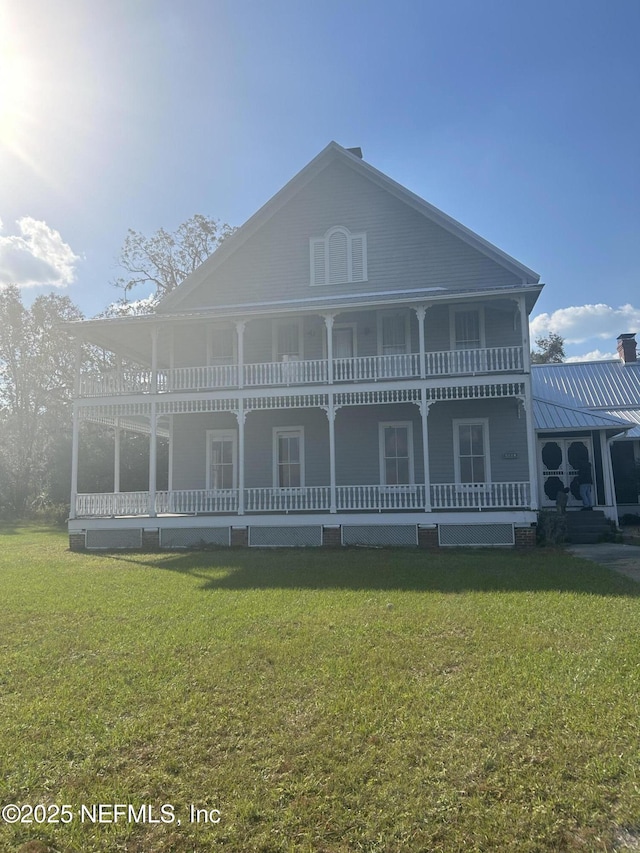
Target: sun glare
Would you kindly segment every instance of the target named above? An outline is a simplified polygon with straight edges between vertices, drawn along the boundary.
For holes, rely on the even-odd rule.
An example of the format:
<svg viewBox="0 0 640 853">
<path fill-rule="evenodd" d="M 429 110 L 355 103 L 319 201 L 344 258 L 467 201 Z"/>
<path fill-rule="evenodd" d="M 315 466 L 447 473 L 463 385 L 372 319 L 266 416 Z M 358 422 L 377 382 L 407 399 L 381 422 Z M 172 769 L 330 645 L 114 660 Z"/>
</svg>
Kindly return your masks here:
<svg viewBox="0 0 640 853">
<path fill-rule="evenodd" d="M 26 140 L 34 90 L 30 66 L 27 58 L 19 53 L 14 47 L 0 40 L 0 143 L 18 154 Z"/>
</svg>

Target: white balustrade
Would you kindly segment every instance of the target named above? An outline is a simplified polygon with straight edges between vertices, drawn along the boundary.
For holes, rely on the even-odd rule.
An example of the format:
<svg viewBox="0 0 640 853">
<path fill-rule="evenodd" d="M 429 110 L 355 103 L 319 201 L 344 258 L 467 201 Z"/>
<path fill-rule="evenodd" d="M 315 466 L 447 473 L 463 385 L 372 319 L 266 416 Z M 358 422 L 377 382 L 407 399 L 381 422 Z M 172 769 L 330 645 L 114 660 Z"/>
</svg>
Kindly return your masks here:
<svg viewBox="0 0 640 853">
<path fill-rule="evenodd" d="M 274 511 L 278 512 L 301 511 L 328 511 L 330 504 L 330 487 L 321 486 L 317 487 L 264 488 L 245 488 L 245 511 L 250 512 L 265 512 Z"/>
<path fill-rule="evenodd" d="M 522 347 L 516 346 L 507 347 L 492 347 L 479 349 L 461 350 L 450 350 L 426 353 L 426 368 L 427 376 L 444 375 L 462 375 L 500 372 L 519 371 L 523 369 L 523 356 Z"/>
<path fill-rule="evenodd" d="M 197 490 L 192 490 L 159 491 L 156 496 L 156 512 L 167 514 L 227 513 L 238 511 L 238 489 Z"/>
<path fill-rule="evenodd" d="M 212 365 L 174 368 L 168 372 L 168 391 L 187 391 L 210 390 L 221 388 L 238 387 L 238 366 L 234 364 L 225 364 L 223 365 Z"/>
<path fill-rule="evenodd" d="M 495 483 L 475 484 L 448 483 L 444 484 L 431 484 L 431 500 L 433 509 L 476 509 L 527 508 L 530 504 L 530 490 L 528 482 L 499 482 Z"/>
<path fill-rule="evenodd" d="M 408 510 L 423 509 L 425 504 L 425 487 L 421 485 L 401 485 L 365 485 L 337 486 L 337 510 L 371 510 L 375 511 L 390 510 Z"/>
<path fill-rule="evenodd" d="M 394 378 L 407 378 L 419 376 L 420 372 L 419 353 L 400 354 L 334 359 L 334 381 L 339 382 L 370 381 Z"/>
<path fill-rule="evenodd" d="M 327 361 L 323 359 L 314 360 L 270 362 L 246 364 L 244 368 L 244 386 L 262 386 L 312 384 L 321 384 L 327 382 Z"/>
<path fill-rule="evenodd" d="M 148 515 L 149 509 L 149 494 L 146 490 L 136 492 L 105 493 L 87 494 L 78 494 L 76 498 L 76 513 L 77 517 L 130 516 Z"/>
</svg>

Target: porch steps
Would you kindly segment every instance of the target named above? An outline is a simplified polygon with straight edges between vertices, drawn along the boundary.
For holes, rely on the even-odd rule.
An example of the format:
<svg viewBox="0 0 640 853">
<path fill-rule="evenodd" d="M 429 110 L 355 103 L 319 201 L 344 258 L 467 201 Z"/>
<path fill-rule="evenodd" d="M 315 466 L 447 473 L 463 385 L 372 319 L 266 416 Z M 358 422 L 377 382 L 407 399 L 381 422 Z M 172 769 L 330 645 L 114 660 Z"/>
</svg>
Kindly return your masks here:
<svg viewBox="0 0 640 853">
<path fill-rule="evenodd" d="M 567 523 L 567 539 L 573 544 L 592 544 L 601 541 L 605 536 L 611 532 L 610 524 L 603 511 L 596 510 L 586 511 L 579 511 L 568 512 L 566 517 Z"/>
</svg>

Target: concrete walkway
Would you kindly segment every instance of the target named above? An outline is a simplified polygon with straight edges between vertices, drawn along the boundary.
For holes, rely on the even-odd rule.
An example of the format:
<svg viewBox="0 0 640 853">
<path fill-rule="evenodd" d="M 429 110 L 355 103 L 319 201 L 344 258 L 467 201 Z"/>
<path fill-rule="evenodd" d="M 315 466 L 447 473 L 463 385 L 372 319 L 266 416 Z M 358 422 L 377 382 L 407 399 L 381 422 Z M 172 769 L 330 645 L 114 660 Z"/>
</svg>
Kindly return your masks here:
<svg viewBox="0 0 640 853">
<path fill-rule="evenodd" d="M 599 543 L 597 544 L 584 544 L 570 545 L 567 550 L 576 556 L 593 561 L 627 576 L 640 584 L 640 547 L 632 545 L 613 543 Z"/>
</svg>

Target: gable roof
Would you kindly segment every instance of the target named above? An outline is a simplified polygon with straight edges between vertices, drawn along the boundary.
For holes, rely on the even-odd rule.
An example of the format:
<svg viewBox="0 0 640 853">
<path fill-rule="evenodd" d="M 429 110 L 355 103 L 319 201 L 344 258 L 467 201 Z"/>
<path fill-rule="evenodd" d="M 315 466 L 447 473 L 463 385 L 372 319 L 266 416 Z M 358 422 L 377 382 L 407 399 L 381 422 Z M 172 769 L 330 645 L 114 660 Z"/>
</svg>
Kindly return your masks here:
<svg viewBox="0 0 640 853">
<path fill-rule="evenodd" d="M 330 142 L 320 153 L 237 230 L 223 242 L 215 252 L 177 288 L 167 295 L 157 307 L 158 313 L 169 312 L 177 309 L 181 302 L 203 283 L 228 257 L 234 253 L 267 221 L 312 180 L 333 162 L 340 161 L 357 173 L 384 189 L 427 218 L 515 275 L 524 283 L 539 283 L 539 275 L 475 233 L 367 163 L 353 153 L 334 142 Z"/>
</svg>

